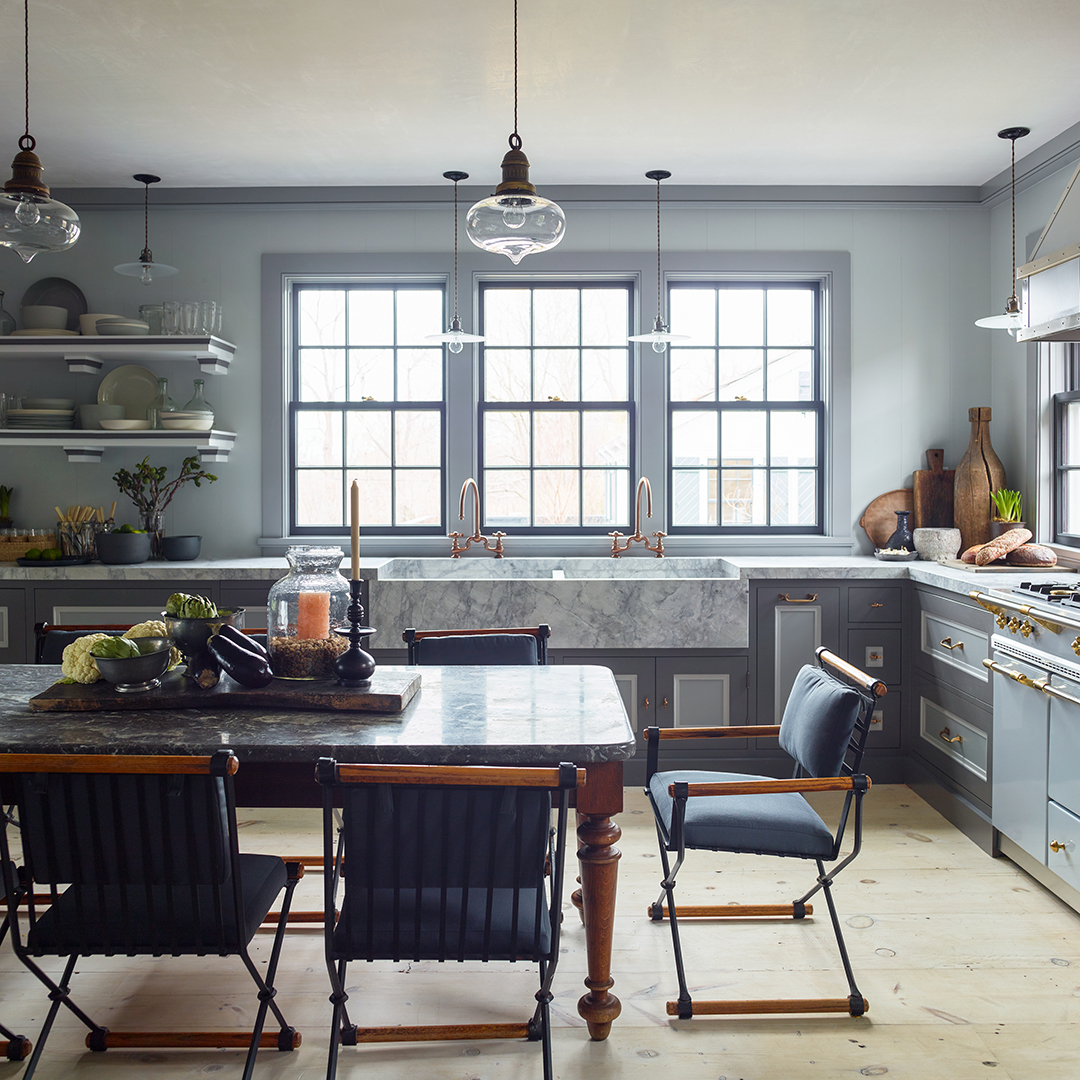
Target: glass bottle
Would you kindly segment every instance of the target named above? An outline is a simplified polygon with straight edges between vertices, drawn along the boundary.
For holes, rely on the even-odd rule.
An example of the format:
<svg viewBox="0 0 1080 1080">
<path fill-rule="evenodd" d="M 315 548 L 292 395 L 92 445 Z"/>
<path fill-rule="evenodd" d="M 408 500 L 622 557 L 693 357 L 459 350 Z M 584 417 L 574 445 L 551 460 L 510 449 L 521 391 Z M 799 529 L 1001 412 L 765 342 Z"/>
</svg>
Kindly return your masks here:
<svg viewBox="0 0 1080 1080">
<path fill-rule="evenodd" d="M 331 676 L 333 662 L 348 646 L 348 639 L 333 632 L 335 627 L 346 626 L 350 594 L 349 584 L 338 569 L 345 552 L 339 547 L 293 546 L 286 551 L 286 558 L 290 566 L 289 574 L 275 583 L 268 594 L 267 606 L 269 650 L 275 675 L 284 678 L 307 679 Z"/>
<path fill-rule="evenodd" d="M 208 413 L 212 415 L 214 411 L 212 406 L 206 401 L 203 395 L 205 379 L 196 379 L 193 381 L 194 389 L 194 395 L 183 407 L 182 411 L 191 412 Z"/>
<path fill-rule="evenodd" d="M 16 323 L 14 318 L 3 306 L 4 292 L 0 290 L 0 336 L 8 336 L 16 329 Z"/>
<path fill-rule="evenodd" d="M 168 394 L 168 383 L 166 378 L 160 377 L 157 380 L 158 392 L 154 399 L 147 408 L 147 419 L 150 423 L 150 428 L 154 430 L 163 430 L 161 419 L 163 414 L 177 411 L 176 402 Z"/>
</svg>

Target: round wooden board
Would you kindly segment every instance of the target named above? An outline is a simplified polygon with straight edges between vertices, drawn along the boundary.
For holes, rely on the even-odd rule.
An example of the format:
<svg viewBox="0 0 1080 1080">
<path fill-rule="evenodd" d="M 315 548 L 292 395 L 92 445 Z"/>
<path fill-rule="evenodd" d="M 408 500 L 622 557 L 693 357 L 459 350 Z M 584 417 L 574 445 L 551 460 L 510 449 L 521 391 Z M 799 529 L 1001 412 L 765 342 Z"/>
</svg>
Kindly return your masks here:
<svg viewBox="0 0 1080 1080">
<path fill-rule="evenodd" d="M 895 515 L 897 511 L 914 511 L 913 490 L 905 488 L 891 491 L 877 497 L 870 503 L 859 522 L 876 549 L 884 547 L 897 526 L 897 519 Z"/>
</svg>

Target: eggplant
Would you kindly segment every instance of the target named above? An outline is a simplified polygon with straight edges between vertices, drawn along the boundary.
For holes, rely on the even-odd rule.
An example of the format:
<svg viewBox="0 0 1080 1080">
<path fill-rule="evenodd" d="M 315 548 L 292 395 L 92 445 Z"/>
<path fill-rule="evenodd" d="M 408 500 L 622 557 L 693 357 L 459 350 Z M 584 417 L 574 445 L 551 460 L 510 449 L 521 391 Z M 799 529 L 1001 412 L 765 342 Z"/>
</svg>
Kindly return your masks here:
<svg viewBox="0 0 1080 1080">
<path fill-rule="evenodd" d="M 208 647 L 191 656 L 188 662 L 186 673 L 202 689 L 210 689 L 218 684 L 220 677 L 221 666 Z"/>
<path fill-rule="evenodd" d="M 209 652 L 233 680 L 245 686 L 256 688 L 268 685 L 273 679 L 268 657 L 246 648 L 229 636 L 219 633 L 210 638 L 208 645 Z"/>
<path fill-rule="evenodd" d="M 216 631 L 218 636 L 235 644 L 264 659 L 269 663 L 270 657 L 266 648 L 257 640 L 230 624 L 224 624 Z"/>
</svg>

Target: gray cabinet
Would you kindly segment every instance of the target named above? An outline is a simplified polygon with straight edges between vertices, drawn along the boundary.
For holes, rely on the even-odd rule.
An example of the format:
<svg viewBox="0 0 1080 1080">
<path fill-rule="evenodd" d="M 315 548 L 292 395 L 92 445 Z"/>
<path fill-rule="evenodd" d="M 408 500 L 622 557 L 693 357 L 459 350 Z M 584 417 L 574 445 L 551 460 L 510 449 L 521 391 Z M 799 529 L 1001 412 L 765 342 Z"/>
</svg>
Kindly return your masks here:
<svg viewBox="0 0 1080 1080">
<path fill-rule="evenodd" d="M 20 589 L 0 589 L 0 663 L 21 663 L 27 661 L 27 636 L 24 592 Z"/>
<path fill-rule="evenodd" d="M 566 664 L 600 665 L 609 668 L 612 672 L 621 695 L 635 736 L 649 726 L 657 723 L 655 662 L 654 657 L 610 655 L 587 652 L 562 654 L 559 662 Z"/>
<path fill-rule="evenodd" d="M 51 586 L 34 589 L 34 621 L 67 624 L 110 624 L 133 623 L 160 618 L 167 599 L 174 592 L 195 592 L 218 601 L 217 582 L 162 582 L 138 585 L 121 582 L 69 582 L 60 587 Z"/>
</svg>

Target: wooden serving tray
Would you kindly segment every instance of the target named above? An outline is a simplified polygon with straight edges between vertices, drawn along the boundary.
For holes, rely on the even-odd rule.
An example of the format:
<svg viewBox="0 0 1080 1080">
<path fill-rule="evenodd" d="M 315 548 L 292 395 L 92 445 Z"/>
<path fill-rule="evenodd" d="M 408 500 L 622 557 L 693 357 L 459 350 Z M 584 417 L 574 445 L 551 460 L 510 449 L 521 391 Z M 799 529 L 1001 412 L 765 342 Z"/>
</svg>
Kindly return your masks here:
<svg viewBox="0 0 1080 1080">
<path fill-rule="evenodd" d="M 260 707 L 269 711 L 285 709 L 401 713 L 420 688 L 421 676 L 417 669 L 405 668 L 376 669 L 368 688 L 348 688 L 340 686 L 331 678 L 309 681 L 276 679 L 261 689 L 244 687 L 223 674 L 218 684 L 211 689 L 201 690 L 178 669 L 165 673 L 159 687 L 144 692 L 120 693 L 103 680 L 93 684 L 55 684 L 29 700 L 30 710 L 49 712 L 137 711 L 158 709 Z"/>
<path fill-rule="evenodd" d="M 992 572 L 1007 572 L 1015 574 L 1043 573 L 1050 572 L 1061 574 L 1069 574 L 1069 569 L 1056 564 L 1052 566 L 1024 566 L 998 562 L 982 566 L 971 563 L 966 563 L 958 559 L 942 561 L 939 565 L 975 573 Z"/>
</svg>

